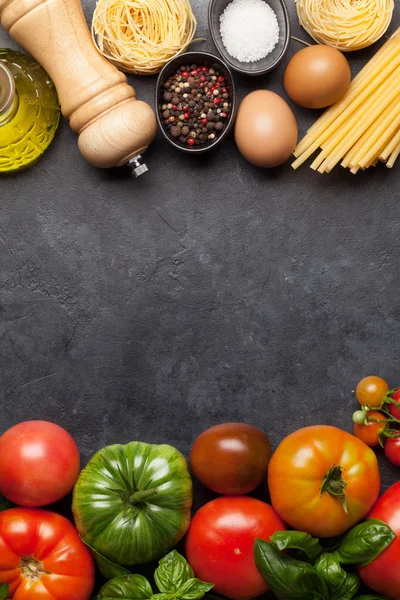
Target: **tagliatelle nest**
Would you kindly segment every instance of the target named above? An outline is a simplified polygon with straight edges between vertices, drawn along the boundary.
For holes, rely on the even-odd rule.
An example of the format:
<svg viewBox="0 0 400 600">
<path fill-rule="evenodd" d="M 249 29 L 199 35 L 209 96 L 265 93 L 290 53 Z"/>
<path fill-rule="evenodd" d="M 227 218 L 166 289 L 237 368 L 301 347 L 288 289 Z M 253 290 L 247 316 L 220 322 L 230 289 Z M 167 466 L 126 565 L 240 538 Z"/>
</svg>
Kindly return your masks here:
<svg viewBox="0 0 400 600">
<path fill-rule="evenodd" d="M 186 50 L 189 45 L 193 40 L 197 25 L 189 0 L 98 0 L 94 13 L 92 23 L 92 37 L 99 51 L 112 63 L 125 72 L 146 75 L 158 73 L 166 63 Z"/>
<path fill-rule="evenodd" d="M 344 52 L 355 51 L 370 46 L 382 37 L 386 31 L 392 19 L 394 8 L 394 0 L 296 0 L 297 10 L 301 26 L 305 29 L 314 40 L 320 43 L 332 46 Z"/>
</svg>

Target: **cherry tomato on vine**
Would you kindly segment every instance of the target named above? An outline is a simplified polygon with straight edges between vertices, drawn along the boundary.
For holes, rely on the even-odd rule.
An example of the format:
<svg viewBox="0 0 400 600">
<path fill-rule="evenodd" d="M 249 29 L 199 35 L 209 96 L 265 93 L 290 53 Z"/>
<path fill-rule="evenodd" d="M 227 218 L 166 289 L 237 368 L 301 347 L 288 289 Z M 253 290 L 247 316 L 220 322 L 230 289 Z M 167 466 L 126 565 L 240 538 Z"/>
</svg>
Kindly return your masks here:
<svg viewBox="0 0 400 600">
<path fill-rule="evenodd" d="M 366 405 L 372 408 L 379 408 L 384 400 L 385 396 L 389 389 L 387 382 L 380 377 L 376 376 L 367 376 L 358 383 L 356 390 L 356 398 L 360 405 Z"/>
<path fill-rule="evenodd" d="M 391 403 L 389 405 L 389 411 L 393 417 L 400 420 L 400 408 L 398 408 L 395 404 Z M 391 396 L 392 399 L 400 403 L 400 389 L 397 389 Z"/>
<path fill-rule="evenodd" d="M 389 461 L 396 466 L 400 466 L 400 437 L 395 438 L 387 438 L 385 442 L 384 448 L 385 454 Z"/>
<path fill-rule="evenodd" d="M 388 418 L 382 413 L 378 411 L 369 411 L 366 416 L 366 423 L 362 424 L 354 423 L 354 435 L 370 447 L 378 446 L 380 442 L 379 436 L 379 432 L 384 428 Z M 379 422 L 371 421 L 371 419 L 377 420 Z"/>
</svg>

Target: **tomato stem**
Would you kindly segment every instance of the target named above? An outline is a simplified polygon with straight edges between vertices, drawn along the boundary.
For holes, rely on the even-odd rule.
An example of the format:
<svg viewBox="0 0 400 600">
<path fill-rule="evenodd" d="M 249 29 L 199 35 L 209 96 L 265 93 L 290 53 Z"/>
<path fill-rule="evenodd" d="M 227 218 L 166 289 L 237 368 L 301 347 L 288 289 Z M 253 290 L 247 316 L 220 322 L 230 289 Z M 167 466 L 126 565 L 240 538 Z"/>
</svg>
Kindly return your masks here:
<svg viewBox="0 0 400 600">
<path fill-rule="evenodd" d="M 340 466 L 334 465 L 329 470 L 325 476 L 322 483 L 320 490 L 321 495 L 326 492 L 330 494 L 333 497 L 337 498 L 341 501 L 344 511 L 348 514 L 345 490 L 347 484 L 342 475 L 344 469 Z"/>
<path fill-rule="evenodd" d="M 156 488 L 150 488 L 152 489 L 140 490 L 139 490 L 135 492 L 130 496 L 129 500 L 131 504 L 136 505 L 144 503 L 146 499 L 158 493 L 158 489 Z"/>
<path fill-rule="evenodd" d="M 43 575 L 52 573 L 44 569 L 43 563 L 32 556 L 21 558 L 19 568 L 23 576 L 30 582 L 39 581 Z"/>
</svg>

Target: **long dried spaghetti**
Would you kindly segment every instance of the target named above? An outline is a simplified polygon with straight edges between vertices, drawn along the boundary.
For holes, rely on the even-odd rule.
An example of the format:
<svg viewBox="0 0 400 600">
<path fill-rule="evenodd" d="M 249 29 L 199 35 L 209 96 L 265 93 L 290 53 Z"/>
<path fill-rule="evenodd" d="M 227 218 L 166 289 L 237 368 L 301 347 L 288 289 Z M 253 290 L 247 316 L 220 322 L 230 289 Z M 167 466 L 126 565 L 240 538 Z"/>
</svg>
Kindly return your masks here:
<svg viewBox="0 0 400 600">
<path fill-rule="evenodd" d="M 197 24 L 189 0 L 98 0 L 94 13 L 92 23 L 92 37 L 100 52 L 111 62 L 125 72 L 146 75 L 157 74 L 167 62 L 186 50 L 189 45 L 193 40 Z"/>
<path fill-rule="evenodd" d="M 343 98 L 326 111 L 309 130 L 294 152 L 297 158 L 292 166 L 296 169 L 308 159 L 317 149 L 321 150 L 310 167 L 321 173 L 329 172 L 340 162 L 342 166 L 350 169 L 352 173 L 375 165 L 380 161 L 385 162 L 388 168 L 392 168 L 400 153 L 400 27 L 353 80 Z"/>
<path fill-rule="evenodd" d="M 344 52 L 355 51 L 371 45 L 381 38 L 386 31 L 391 21 L 394 9 L 394 0 L 296 0 L 298 16 L 301 25 L 315 41 L 332 46 Z"/>
</svg>

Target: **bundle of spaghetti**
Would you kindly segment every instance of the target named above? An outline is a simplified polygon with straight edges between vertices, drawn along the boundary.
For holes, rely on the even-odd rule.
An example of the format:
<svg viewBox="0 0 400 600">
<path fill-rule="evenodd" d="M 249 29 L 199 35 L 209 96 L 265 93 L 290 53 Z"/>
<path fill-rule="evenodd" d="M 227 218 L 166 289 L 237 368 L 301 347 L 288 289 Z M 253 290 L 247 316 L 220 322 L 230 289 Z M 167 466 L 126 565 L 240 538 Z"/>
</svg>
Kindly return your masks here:
<svg viewBox="0 0 400 600">
<path fill-rule="evenodd" d="M 391 21 L 394 9 L 394 0 L 335 0 L 296 0 L 297 10 L 300 24 L 317 42 L 333 46 L 344 52 L 358 50 L 371 45 L 381 38 L 386 31 Z"/>
<path fill-rule="evenodd" d="M 158 73 L 165 64 L 178 55 L 185 51 L 194 38 L 197 24 L 189 0 L 98 0 L 94 13 L 92 23 L 92 35 L 95 45 L 104 56 L 124 72 L 147 75 Z"/>
<path fill-rule="evenodd" d="M 400 133 L 400 27 L 352 81 L 348 90 L 341 100 L 328 109 L 309 130 L 294 152 L 296 159 L 292 165 L 295 170 L 308 159 L 317 149 L 322 150 L 310 166 L 321 173 L 329 172 L 341 161 L 342 166 L 348 168 L 354 173 L 383 161 L 391 169 L 399 155 Z"/>
</svg>

